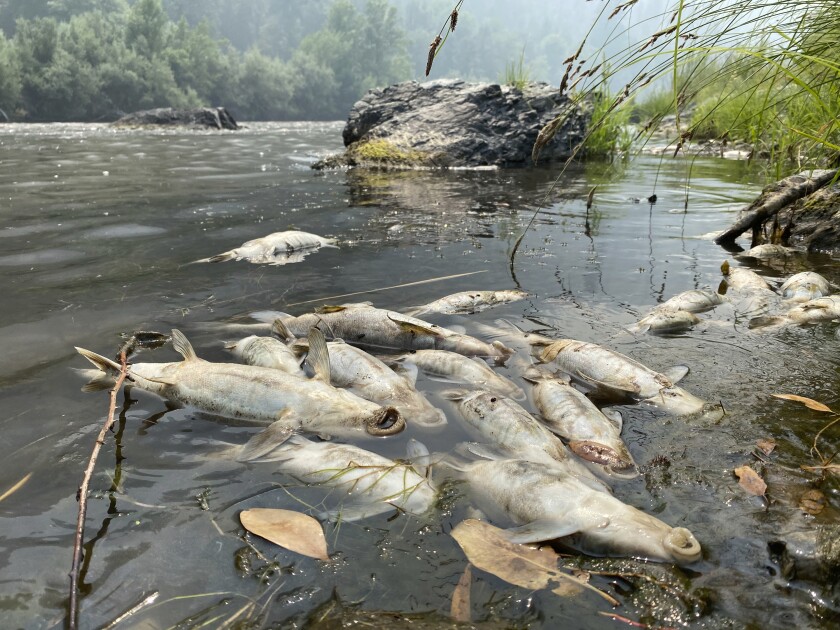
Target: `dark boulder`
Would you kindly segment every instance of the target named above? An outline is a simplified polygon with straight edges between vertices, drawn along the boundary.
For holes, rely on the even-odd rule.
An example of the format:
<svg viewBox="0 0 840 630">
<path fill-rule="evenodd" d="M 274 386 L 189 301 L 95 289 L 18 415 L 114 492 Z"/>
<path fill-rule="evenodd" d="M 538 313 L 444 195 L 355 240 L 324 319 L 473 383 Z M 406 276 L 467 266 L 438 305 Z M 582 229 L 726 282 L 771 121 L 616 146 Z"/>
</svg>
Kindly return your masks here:
<svg viewBox="0 0 840 630">
<path fill-rule="evenodd" d="M 112 123 L 117 126 L 180 126 L 234 130 L 240 128 L 231 114 L 223 107 L 216 108 L 198 108 L 186 109 L 160 108 L 135 112 L 124 116 Z"/>
<path fill-rule="evenodd" d="M 422 84 L 412 81 L 370 91 L 353 106 L 343 133 L 346 153 L 318 162 L 313 168 L 347 166 L 400 167 L 495 166 L 516 166 L 530 163 L 534 144 L 541 129 L 558 117 L 566 117 L 554 136 L 540 151 L 540 160 L 566 159 L 584 136 L 589 118 L 588 109 L 574 106 L 560 90 L 543 83 L 530 83 L 521 90 L 515 87 L 484 83 L 469 83 L 459 80 L 440 80 Z"/>
</svg>

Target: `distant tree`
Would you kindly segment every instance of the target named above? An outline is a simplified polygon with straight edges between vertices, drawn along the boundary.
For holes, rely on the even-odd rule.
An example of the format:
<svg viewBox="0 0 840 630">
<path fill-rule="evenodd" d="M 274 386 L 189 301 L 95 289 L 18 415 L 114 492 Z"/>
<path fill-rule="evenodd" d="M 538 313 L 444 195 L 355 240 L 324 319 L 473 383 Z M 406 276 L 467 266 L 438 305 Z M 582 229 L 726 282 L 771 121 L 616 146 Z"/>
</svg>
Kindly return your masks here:
<svg viewBox="0 0 840 630">
<path fill-rule="evenodd" d="M 160 0 L 138 0 L 129 11 L 125 34 L 125 40 L 128 47 L 147 59 L 151 59 L 163 51 L 166 41 L 166 29 L 169 23 L 168 17 L 164 11 Z"/>
<path fill-rule="evenodd" d="M 232 98 L 232 104 L 239 116 L 245 119 L 256 120 L 274 120 L 291 118 L 290 105 L 293 93 L 292 82 L 292 73 L 282 61 L 264 55 L 255 48 L 251 48 L 244 56 L 239 78 L 239 86 Z"/>
<path fill-rule="evenodd" d="M 12 115 L 20 102 L 21 90 L 20 74 L 18 62 L 11 42 L 0 31 L 0 109 L 3 109 L 8 115 Z"/>
</svg>

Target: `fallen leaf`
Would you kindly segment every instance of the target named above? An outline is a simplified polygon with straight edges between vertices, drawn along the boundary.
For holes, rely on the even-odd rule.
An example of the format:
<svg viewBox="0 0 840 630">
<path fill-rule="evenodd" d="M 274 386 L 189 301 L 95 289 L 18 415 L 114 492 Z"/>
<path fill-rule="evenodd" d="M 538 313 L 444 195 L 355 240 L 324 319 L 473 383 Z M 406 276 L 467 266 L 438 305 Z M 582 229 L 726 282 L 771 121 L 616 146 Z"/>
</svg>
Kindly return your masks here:
<svg viewBox="0 0 840 630">
<path fill-rule="evenodd" d="M 749 493 L 756 496 L 764 496 L 767 486 L 761 477 L 749 466 L 743 466 L 734 469 L 734 473 L 739 479 L 739 485 Z"/>
<path fill-rule="evenodd" d="M 455 527 L 451 533 L 473 565 L 512 584 L 525 588 L 535 590 L 549 588 L 558 595 L 571 595 L 568 586 L 573 587 L 573 592 L 577 593 L 584 588 L 595 592 L 615 606 L 620 605 L 616 599 L 594 587 L 558 569 L 558 554 L 548 547 L 538 548 L 509 542 L 504 538 L 499 529 L 484 522 L 473 519 L 467 519 Z"/>
<path fill-rule="evenodd" d="M 322 560 L 328 560 L 326 541 L 320 523 L 311 517 L 296 511 L 277 509 L 255 508 L 240 512 L 240 520 L 243 526 L 250 532 L 287 549 L 306 556 Z"/>
<path fill-rule="evenodd" d="M 472 579 L 471 566 L 468 562 L 463 573 L 453 592 L 450 613 L 451 617 L 457 622 L 467 623 L 471 623 L 471 602 L 470 591 Z"/>
<path fill-rule="evenodd" d="M 776 447 L 776 443 L 775 440 L 769 438 L 767 439 L 761 439 L 757 440 L 756 444 L 759 449 L 766 455 L 770 455 Z"/>
<path fill-rule="evenodd" d="M 824 494 L 819 489 L 808 489 L 801 497 L 799 505 L 800 509 L 810 515 L 817 515 L 827 506 L 827 500 Z"/>
<path fill-rule="evenodd" d="M 824 404 L 809 398 L 790 394 L 772 394 L 774 397 L 786 400 L 800 402 L 810 409 L 818 411 L 832 413 L 832 410 Z"/>
</svg>

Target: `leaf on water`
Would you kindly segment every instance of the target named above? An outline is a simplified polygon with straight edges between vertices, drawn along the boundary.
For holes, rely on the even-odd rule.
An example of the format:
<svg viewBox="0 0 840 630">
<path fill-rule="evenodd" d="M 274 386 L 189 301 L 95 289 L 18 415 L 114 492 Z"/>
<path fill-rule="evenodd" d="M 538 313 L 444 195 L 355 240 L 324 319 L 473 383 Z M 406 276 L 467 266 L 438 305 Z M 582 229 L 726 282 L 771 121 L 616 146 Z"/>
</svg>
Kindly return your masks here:
<svg viewBox="0 0 840 630">
<path fill-rule="evenodd" d="M 832 413 L 832 410 L 827 406 L 819 402 L 809 398 L 791 394 L 772 394 L 774 397 L 786 400 L 800 402 L 810 409 L 818 411 Z"/>
<path fill-rule="evenodd" d="M 561 571 L 558 567 L 558 555 L 548 547 L 538 548 L 509 542 L 503 536 L 498 528 L 474 519 L 467 519 L 455 527 L 451 533 L 473 565 L 514 585 L 533 590 L 551 588 L 556 594 L 565 596 L 578 593 L 584 588 L 595 592 L 615 606 L 620 605 L 616 599 L 581 580 Z"/>
<path fill-rule="evenodd" d="M 757 496 L 764 496 L 767 486 L 761 477 L 750 466 L 742 466 L 734 469 L 734 473 L 739 479 L 739 485 L 743 488 L 750 494 Z"/>
<path fill-rule="evenodd" d="M 761 439 L 757 440 L 756 444 L 759 449 L 766 455 L 770 455 L 776 447 L 776 442 L 771 438 L 766 439 Z"/>
<path fill-rule="evenodd" d="M 827 504 L 827 500 L 824 494 L 819 489 L 809 489 L 804 493 L 800 499 L 799 506 L 804 512 L 810 515 L 816 515 L 823 511 Z"/>
<path fill-rule="evenodd" d="M 464 623 L 471 623 L 471 602 L 470 591 L 472 579 L 471 565 L 468 563 L 465 568 L 463 573 L 453 592 L 450 614 L 454 621 Z"/>
<path fill-rule="evenodd" d="M 300 554 L 325 561 L 329 560 L 325 537 L 320 523 L 311 517 L 296 511 L 279 509 L 254 508 L 240 512 L 240 520 L 243 526 L 250 532 L 285 548 Z"/>
</svg>

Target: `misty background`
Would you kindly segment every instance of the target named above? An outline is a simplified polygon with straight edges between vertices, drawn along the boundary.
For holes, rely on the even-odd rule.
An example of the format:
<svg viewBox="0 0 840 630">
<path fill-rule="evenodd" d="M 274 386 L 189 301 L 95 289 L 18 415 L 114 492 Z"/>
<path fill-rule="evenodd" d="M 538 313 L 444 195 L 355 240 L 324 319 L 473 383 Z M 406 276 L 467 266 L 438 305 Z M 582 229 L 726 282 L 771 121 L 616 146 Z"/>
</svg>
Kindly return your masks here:
<svg viewBox="0 0 840 630">
<path fill-rule="evenodd" d="M 123 113 L 156 107 L 225 106 L 240 120 L 345 119 L 352 104 L 370 88 L 412 79 L 423 81 L 429 46 L 456 4 L 455 0 L 313 0 L 302 2 L 267 0 L 0 0 L 0 108 L 14 121 L 110 121 Z M 507 67 L 520 64 L 527 79 L 558 85 L 565 70 L 563 60 L 574 53 L 601 11 L 612 9 L 611 3 L 580 0 L 553 2 L 542 0 L 467 0 L 462 7 L 457 27 L 438 56 L 429 79 L 452 77 L 481 81 L 502 81 Z M 661 0 L 643 0 L 616 20 L 601 20 L 587 41 L 594 50 L 611 40 L 607 53 L 632 44 L 629 23 L 656 22 L 645 30 L 655 31 L 666 4 Z"/>
</svg>

